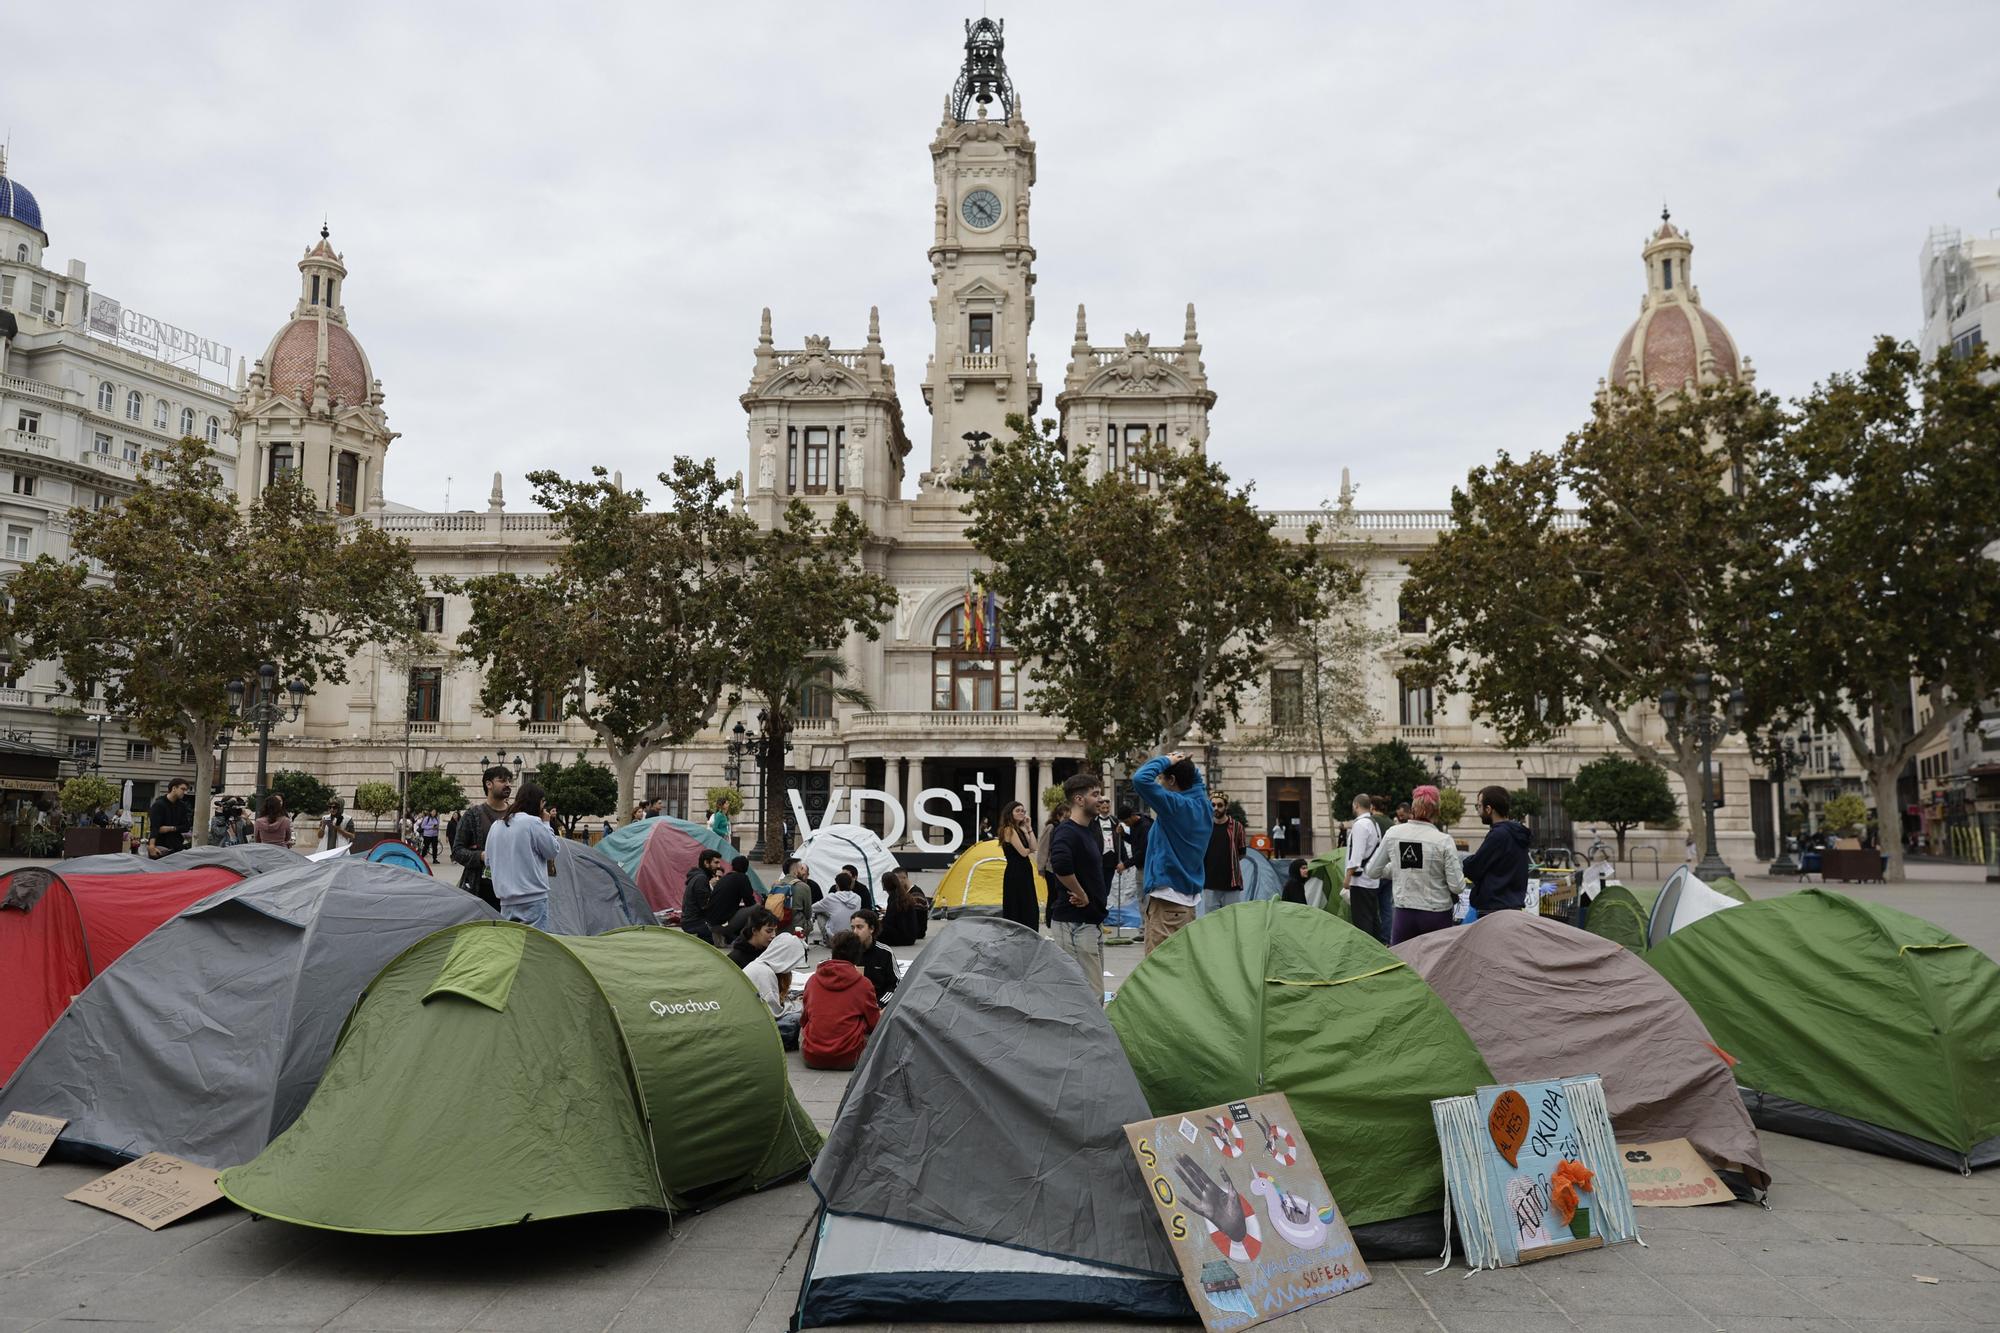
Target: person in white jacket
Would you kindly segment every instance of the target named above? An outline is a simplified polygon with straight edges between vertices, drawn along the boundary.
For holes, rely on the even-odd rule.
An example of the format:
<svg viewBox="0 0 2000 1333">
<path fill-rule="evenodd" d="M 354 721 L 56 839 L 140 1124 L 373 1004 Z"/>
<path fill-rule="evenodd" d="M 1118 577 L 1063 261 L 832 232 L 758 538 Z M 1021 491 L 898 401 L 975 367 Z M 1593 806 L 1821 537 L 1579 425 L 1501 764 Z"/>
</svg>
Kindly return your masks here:
<svg viewBox="0 0 2000 1333">
<path fill-rule="evenodd" d="M 1453 925 L 1452 908 L 1466 881 L 1455 841 L 1432 822 L 1438 813 L 1440 794 L 1436 786 L 1418 786 L 1412 794 L 1412 819 L 1388 829 L 1362 873 L 1369 879 L 1379 879 L 1386 873 L 1393 876 L 1394 915 L 1390 943 L 1394 944 Z"/>
</svg>

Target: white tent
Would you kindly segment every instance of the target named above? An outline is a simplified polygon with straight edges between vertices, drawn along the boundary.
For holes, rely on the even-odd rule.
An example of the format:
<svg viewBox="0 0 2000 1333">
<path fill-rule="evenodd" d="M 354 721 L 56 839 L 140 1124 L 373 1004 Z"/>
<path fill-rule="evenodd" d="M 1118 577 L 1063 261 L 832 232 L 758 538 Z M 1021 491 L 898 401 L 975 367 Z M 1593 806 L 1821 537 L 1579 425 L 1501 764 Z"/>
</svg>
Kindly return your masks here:
<svg viewBox="0 0 2000 1333">
<path fill-rule="evenodd" d="M 1743 905 L 1713 888 L 1695 876 L 1686 866 L 1681 866 L 1667 880 L 1654 904 L 1648 921 L 1647 942 L 1649 948 L 1657 947 L 1673 933 L 1721 910 Z"/>
<path fill-rule="evenodd" d="M 864 901 L 871 901 L 879 907 L 886 899 L 881 877 L 898 869 L 898 861 L 874 832 L 858 824 L 830 824 L 821 827 L 807 837 L 794 853 L 806 862 L 811 877 L 823 891 L 830 891 L 836 877 L 844 866 L 854 866 L 859 873 L 860 882 L 856 886 Z"/>
</svg>

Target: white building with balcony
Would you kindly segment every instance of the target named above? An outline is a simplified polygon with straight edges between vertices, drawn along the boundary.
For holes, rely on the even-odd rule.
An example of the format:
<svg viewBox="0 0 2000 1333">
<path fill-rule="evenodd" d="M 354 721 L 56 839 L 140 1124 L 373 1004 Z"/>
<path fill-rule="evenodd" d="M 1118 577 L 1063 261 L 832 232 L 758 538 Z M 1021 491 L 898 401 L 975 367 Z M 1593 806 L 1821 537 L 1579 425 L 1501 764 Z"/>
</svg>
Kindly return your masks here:
<svg viewBox="0 0 2000 1333">
<path fill-rule="evenodd" d="M 233 481 L 236 454 L 226 350 L 93 293 L 81 259 L 56 269 L 41 204 L 27 187 L 8 175 L 4 152 L 0 152 L 0 544 L 0 580 L 39 555 L 67 556 L 70 510 L 115 505 L 131 492 L 149 453 L 187 435 L 204 438 L 217 449 L 224 478 Z M 110 717 L 99 727 L 94 702 L 70 698 L 53 664 L 9 662 L 0 667 L 0 734 L 61 752 L 66 775 L 86 768 L 134 786 L 133 800 L 142 808 L 166 776 L 193 771 L 176 746 L 163 753 Z M 0 791 L 0 826 L 9 825 L 19 798 Z"/>
</svg>

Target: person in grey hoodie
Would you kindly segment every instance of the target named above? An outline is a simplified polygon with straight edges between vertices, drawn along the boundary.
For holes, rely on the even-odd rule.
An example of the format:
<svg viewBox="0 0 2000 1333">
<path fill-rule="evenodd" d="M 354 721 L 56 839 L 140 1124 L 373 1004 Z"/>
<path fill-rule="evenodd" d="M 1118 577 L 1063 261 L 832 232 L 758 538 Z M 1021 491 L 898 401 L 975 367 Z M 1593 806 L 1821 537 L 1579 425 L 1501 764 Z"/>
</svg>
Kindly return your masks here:
<svg viewBox="0 0 2000 1333">
<path fill-rule="evenodd" d="M 1455 841 L 1432 822 L 1438 813 L 1440 794 L 1436 786 L 1418 786 L 1412 794 L 1412 819 L 1388 829 L 1363 872 L 1369 879 L 1379 879 L 1386 873 L 1393 875 L 1394 912 L 1391 945 L 1453 925 L 1452 908 L 1466 881 Z"/>
</svg>

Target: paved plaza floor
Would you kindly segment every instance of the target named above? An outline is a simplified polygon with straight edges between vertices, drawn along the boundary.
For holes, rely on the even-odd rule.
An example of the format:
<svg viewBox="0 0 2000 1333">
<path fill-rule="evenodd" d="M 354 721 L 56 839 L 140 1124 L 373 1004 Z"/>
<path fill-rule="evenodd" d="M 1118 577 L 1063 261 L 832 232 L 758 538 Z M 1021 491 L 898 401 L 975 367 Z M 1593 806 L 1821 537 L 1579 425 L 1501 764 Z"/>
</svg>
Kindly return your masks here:
<svg viewBox="0 0 2000 1333">
<path fill-rule="evenodd" d="M 797 1298 L 814 1198 L 803 1182 L 728 1203 L 710 1214 L 674 1220 L 632 1213 L 535 1225 L 515 1231 L 418 1240 L 348 1236 L 262 1221 L 224 1204 L 156 1233 L 61 1197 L 101 1169 L 56 1163 L 33 1170 L 0 1164 L 0 1333 L 61 1329 L 604 1330 L 773 1333 L 786 1327 Z M 1435 1275 L 1436 1260 L 1373 1264 L 1373 1285 L 1265 1327 L 1284 1333 L 1341 1329 L 1466 1333 L 1592 1329 L 1652 1333 L 1681 1330 L 1957 1329 L 2000 1326 L 2000 1170 L 1964 1178 L 1953 1173 L 1783 1136 L 1763 1136 L 1774 1181 L 1769 1211 L 1746 1204 L 1638 1211 L 1645 1248 L 1629 1245 L 1468 1277 L 1462 1263 Z M 1921 879 L 1902 886 L 1847 886 L 1847 890 L 1935 920 L 1991 954 L 2000 954 L 2000 890 L 1970 872 L 1924 867 Z M 802 1103 L 823 1127 L 834 1116 L 848 1075 L 805 1070 L 793 1055 L 791 1075 Z M 1108 967 L 1120 977 L 1139 961 L 1137 946 L 1108 949 Z M 1749 878 L 1758 897 L 1793 887 Z M 1044 1323 L 1023 1328 L 1157 1327 Z"/>
</svg>

